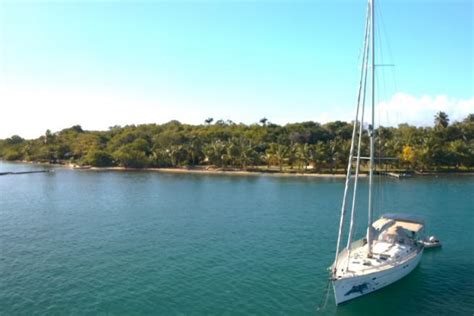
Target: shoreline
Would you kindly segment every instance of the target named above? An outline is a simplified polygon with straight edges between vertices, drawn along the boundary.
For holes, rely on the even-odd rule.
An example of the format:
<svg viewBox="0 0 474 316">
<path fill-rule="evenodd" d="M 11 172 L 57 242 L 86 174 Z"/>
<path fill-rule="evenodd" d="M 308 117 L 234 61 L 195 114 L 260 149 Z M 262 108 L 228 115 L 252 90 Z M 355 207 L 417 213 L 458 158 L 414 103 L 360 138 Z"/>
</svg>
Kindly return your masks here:
<svg viewBox="0 0 474 316">
<path fill-rule="evenodd" d="M 71 168 L 74 170 L 81 170 L 85 171 L 89 170 L 94 171 L 139 171 L 176 174 L 190 174 L 213 175 L 222 175 L 245 176 L 265 176 L 288 177 L 305 177 L 328 178 L 345 178 L 345 174 L 303 173 L 294 172 L 296 173 L 282 172 L 274 172 L 239 170 L 230 170 L 187 168 L 136 168 L 114 167 L 93 167 L 89 168 Z M 366 177 L 366 174 L 361 174 L 360 177 Z"/>
<path fill-rule="evenodd" d="M 121 167 L 117 166 L 113 167 L 103 167 L 81 166 L 66 164 L 59 164 L 39 162 L 29 161 L 6 161 L 0 159 L 0 162 L 5 162 L 9 163 L 35 165 L 46 167 L 52 167 L 78 171 L 92 171 L 105 172 L 109 171 L 126 172 L 151 172 L 177 174 L 191 174 L 214 175 L 256 176 L 268 176 L 291 177 L 304 177 L 327 178 L 345 178 L 346 174 L 319 173 L 283 172 L 272 170 L 265 171 L 237 170 L 227 170 L 219 168 L 197 167 L 158 168 L 139 168 Z M 366 177 L 366 174 L 360 174 L 360 177 Z"/>
<path fill-rule="evenodd" d="M 46 167 L 52 167 L 78 171 L 89 171 L 106 172 L 110 171 L 127 172 L 152 172 L 174 174 L 189 174 L 212 175 L 252 176 L 294 177 L 321 178 L 337 178 L 342 179 L 346 177 L 346 173 L 319 173 L 289 172 L 274 170 L 249 170 L 227 169 L 198 166 L 199 167 L 155 168 L 148 168 L 112 167 L 102 167 L 82 166 L 67 164 L 57 164 L 40 162 L 26 161 L 6 161 L 0 159 L 0 162 L 5 162 L 9 163 L 35 165 Z M 412 177 L 425 176 L 455 175 L 472 176 L 474 175 L 474 171 L 456 171 L 429 171 L 422 173 L 416 171 L 412 173 Z M 363 178 L 368 177 L 367 173 L 362 173 L 358 175 Z M 393 172 L 396 173 L 403 173 L 401 172 Z"/>
</svg>

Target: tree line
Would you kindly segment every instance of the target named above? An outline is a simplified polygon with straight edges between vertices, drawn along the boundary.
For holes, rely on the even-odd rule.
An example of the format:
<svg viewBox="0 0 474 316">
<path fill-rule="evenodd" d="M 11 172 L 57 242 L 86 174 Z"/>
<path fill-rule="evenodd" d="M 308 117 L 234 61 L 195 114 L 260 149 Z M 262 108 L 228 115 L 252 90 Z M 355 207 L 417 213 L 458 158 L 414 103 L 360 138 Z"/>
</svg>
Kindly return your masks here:
<svg viewBox="0 0 474 316">
<path fill-rule="evenodd" d="M 282 126 L 270 122 L 264 117 L 259 123 L 249 125 L 208 118 L 202 125 L 191 125 L 173 121 L 163 124 L 153 124 L 118 126 L 111 127 L 106 131 L 85 131 L 78 125 L 53 133 L 49 130 L 42 136 L 36 139 L 27 140 L 17 135 L 0 141 L 0 159 L 84 165 L 99 167 L 118 166 L 132 168 L 159 167 L 182 167 L 205 166 L 220 168 L 236 168 L 250 170 L 256 169 L 261 170 L 305 172 L 342 172 L 346 167 L 353 127 L 353 123 L 338 121 L 322 124 L 310 121 L 299 123 L 293 123 Z M 450 124 L 448 116 L 443 111 L 435 115 L 433 127 L 417 127 L 402 123 L 397 127 L 380 127 L 376 129 L 376 157 L 391 157 L 396 159 L 381 160 L 383 168 L 425 171 L 445 169 L 469 169 L 474 167 L 474 114 L 468 115 L 464 120 Z M 368 135 L 365 129 L 362 151 L 363 155 L 368 155 Z"/>
</svg>

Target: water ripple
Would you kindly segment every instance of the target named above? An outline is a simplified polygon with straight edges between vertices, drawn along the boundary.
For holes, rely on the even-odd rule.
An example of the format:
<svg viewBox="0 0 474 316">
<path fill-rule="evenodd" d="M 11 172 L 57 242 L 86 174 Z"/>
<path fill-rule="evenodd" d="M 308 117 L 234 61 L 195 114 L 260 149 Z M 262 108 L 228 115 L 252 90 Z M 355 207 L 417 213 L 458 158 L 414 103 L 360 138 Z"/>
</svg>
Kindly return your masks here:
<svg viewBox="0 0 474 316">
<path fill-rule="evenodd" d="M 342 184 L 340 180 L 316 179 L 281 179 L 270 177 L 237 178 L 137 173 L 102 173 L 59 170 L 54 174 L 0 179 L 0 315 L 140 315 L 247 315 L 289 315 L 314 314 L 327 283 L 327 268 L 332 262 Z M 436 314 L 471 315 L 474 310 L 474 240 L 470 231 L 474 224 L 472 213 L 474 182 L 470 176 L 457 179 L 440 177 L 434 180 L 427 178 L 404 181 L 383 181 L 384 189 L 391 194 L 384 199 L 384 209 L 418 209 L 427 219 L 429 229 L 441 238 L 445 246 L 442 250 L 426 251 L 419 267 L 406 278 L 387 288 L 336 309 L 331 296 L 326 309 L 318 313 L 326 315 L 431 315 Z M 358 225 L 359 234 L 363 233 L 363 218 Z M 367 206 L 361 202 L 361 211 Z"/>
</svg>

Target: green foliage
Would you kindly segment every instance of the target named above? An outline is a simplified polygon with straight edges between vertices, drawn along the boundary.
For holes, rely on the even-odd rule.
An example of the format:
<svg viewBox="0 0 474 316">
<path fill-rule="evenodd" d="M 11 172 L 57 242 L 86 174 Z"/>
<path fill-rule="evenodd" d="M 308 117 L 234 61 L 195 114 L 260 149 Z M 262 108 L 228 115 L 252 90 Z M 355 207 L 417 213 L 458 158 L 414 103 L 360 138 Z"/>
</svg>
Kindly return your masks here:
<svg viewBox="0 0 474 316">
<path fill-rule="evenodd" d="M 269 168 L 275 167 L 281 171 L 289 169 L 310 172 L 340 172 L 347 168 L 347 161 L 353 124 L 339 121 L 327 123 L 323 125 L 311 121 L 280 126 L 269 122 L 266 118 L 262 118 L 258 124 L 237 124 L 229 120 L 216 120 L 209 118 L 201 125 L 189 125 L 174 121 L 159 125 L 155 124 L 120 126 L 111 127 L 108 131 L 84 131 L 78 124 L 55 133 L 47 130 L 43 136 L 32 140 L 26 140 L 17 135 L 0 141 L 0 158 L 8 160 L 23 160 L 62 163 L 72 162 L 100 167 L 117 166 L 138 168 L 149 167 L 174 167 L 208 165 L 223 168 L 246 168 L 265 165 Z M 388 127 L 377 128 L 376 156 L 400 158 L 383 162 L 385 168 L 409 168 L 423 171 L 441 168 L 474 168 L 474 114 L 468 115 L 463 121 L 450 124 L 448 116 L 440 111 L 435 117 L 435 127 L 416 127 L 401 123 L 398 128 Z M 368 156 L 368 135 L 364 130 L 361 153 Z"/>
<path fill-rule="evenodd" d="M 88 151 L 88 152 L 82 160 L 82 164 L 97 167 L 104 167 L 113 165 L 113 158 L 108 152 L 98 149 L 94 148 Z"/>
<path fill-rule="evenodd" d="M 224 166 L 223 157 L 226 151 L 226 144 L 220 140 L 216 140 L 209 144 L 205 145 L 203 150 L 208 162 L 213 165 L 220 167 Z"/>
<path fill-rule="evenodd" d="M 17 135 L 13 135 L 12 137 L 8 138 L 5 140 L 7 144 L 12 145 L 21 144 L 24 140 L 24 139 Z"/>
<path fill-rule="evenodd" d="M 7 148 L 3 153 L 3 158 L 6 160 L 12 161 L 21 159 L 22 155 L 21 154 L 17 149 L 13 148 Z"/>
<path fill-rule="evenodd" d="M 119 166 L 131 168 L 143 168 L 149 166 L 149 159 L 145 153 L 145 152 L 136 149 L 132 144 L 128 144 L 115 151 L 112 155 L 113 159 L 116 161 Z"/>
<path fill-rule="evenodd" d="M 281 172 L 282 170 L 284 162 L 289 158 L 289 156 L 290 150 L 288 146 L 281 144 L 275 143 L 271 143 L 268 149 L 267 148 L 266 156 L 268 164 L 269 165 L 278 165 L 278 166 Z"/>
</svg>

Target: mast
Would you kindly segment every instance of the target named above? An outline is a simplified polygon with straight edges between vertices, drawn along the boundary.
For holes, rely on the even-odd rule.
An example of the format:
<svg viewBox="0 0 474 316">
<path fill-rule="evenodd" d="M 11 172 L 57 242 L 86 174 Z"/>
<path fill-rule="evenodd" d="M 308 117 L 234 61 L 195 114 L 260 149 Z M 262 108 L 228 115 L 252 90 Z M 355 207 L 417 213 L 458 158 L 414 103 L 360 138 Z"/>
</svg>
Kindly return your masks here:
<svg viewBox="0 0 474 316">
<path fill-rule="evenodd" d="M 368 210 L 368 223 L 367 234 L 368 252 L 368 256 L 371 257 L 372 255 L 372 227 L 373 205 L 373 196 L 372 192 L 373 188 L 374 155 L 374 138 L 375 134 L 374 125 L 374 118 L 375 110 L 374 112 L 375 94 L 375 19 L 374 4 L 375 0 L 371 0 L 370 5 L 371 3 L 370 17 L 371 15 L 371 82 L 372 87 L 371 90 L 372 95 L 371 98 L 371 110 L 372 114 L 371 121 L 371 125 L 369 126 L 370 146 L 369 183 Z"/>
<path fill-rule="evenodd" d="M 367 73 L 369 56 L 370 20 L 370 4 L 367 7 L 367 14 L 365 31 L 364 44 L 364 48 L 362 60 L 363 60 L 362 65 L 361 83 L 359 88 L 358 103 L 358 107 L 361 106 L 361 117 L 359 125 L 359 130 L 357 150 L 355 174 L 354 179 L 351 214 L 350 221 L 347 246 L 346 247 L 349 251 L 349 255 L 351 250 L 350 246 L 352 242 L 354 223 L 356 202 L 358 181 L 360 168 L 361 154 L 361 144 L 363 132 L 364 119 L 365 107 L 367 80 Z M 356 118 L 355 125 L 357 125 L 357 115 Z"/>
<path fill-rule="evenodd" d="M 361 63 L 361 71 L 358 92 L 357 104 L 355 114 L 355 118 L 353 128 L 346 175 L 344 192 L 342 204 L 338 235 L 335 258 L 333 266 L 334 268 L 333 273 L 335 273 L 336 269 L 343 231 L 344 221 L 346 210 L 346 204 L 348 191 L 352 174 L 352 164 L 358 120 L 359 116 L 362 94 L 365 103 L 365 92 L 367 77 L 367 72 L 369 52 L 369 33 L 370 28 L 369 24 L 370 20 L 370 7 L 368 4 L 367 9 L 367 13 L 364 38 L 363 55 Z M 352 230 L 354 219 L 354 201 L 351 212 L 350 232 Z M 360 132 L 359 139 L 357 162 L 360 163 L 360 140 L 361 134 Z M 362 131 L 362 123 L 361 121 L 360 128 Z M 364 115 L 362 112 L 362 121 Z M 358 175 L 358 169 L 357 171 L 357 177 Z"/>
</svg>

